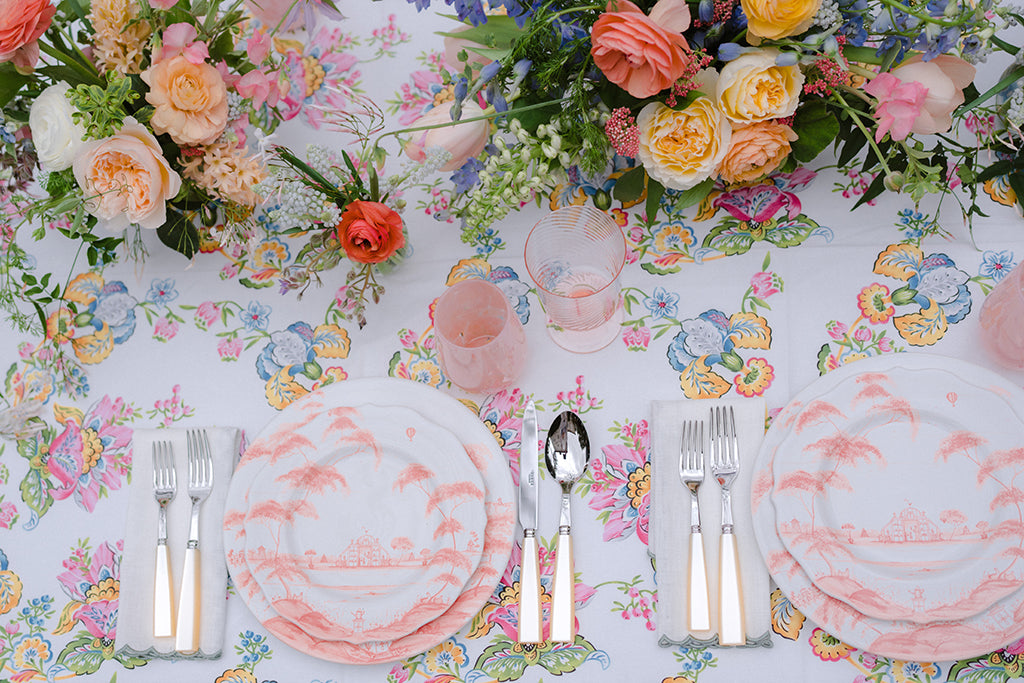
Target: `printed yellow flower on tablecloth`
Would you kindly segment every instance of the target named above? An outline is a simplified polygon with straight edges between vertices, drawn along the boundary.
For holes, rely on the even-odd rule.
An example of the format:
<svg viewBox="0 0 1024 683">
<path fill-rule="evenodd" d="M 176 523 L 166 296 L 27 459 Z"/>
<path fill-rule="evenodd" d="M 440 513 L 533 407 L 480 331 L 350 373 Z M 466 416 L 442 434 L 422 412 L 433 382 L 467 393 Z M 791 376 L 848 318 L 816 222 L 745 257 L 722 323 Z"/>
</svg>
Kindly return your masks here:
<svg viewBox="0 0 1024 683">
<path fill-rule="evenodd" d="M 815 655 L 824 661 L 838 661 L 848 658 L 854 649 L 820 628 L 815 628 L 811 635 L 810 642 L 813 651 Z"/>
</svg>

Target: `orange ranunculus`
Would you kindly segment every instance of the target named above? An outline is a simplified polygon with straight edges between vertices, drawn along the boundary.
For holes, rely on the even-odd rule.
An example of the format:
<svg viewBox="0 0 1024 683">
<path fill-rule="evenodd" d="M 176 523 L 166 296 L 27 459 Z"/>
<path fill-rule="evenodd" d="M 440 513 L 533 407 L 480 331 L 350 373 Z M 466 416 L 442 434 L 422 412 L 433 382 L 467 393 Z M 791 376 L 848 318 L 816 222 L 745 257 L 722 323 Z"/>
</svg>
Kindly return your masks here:
<svg viewBox="0 0 1024 683">
<path fill-rule="evenodd" d="M 155 108 L 150 124 L 157 133 L 167 133 L 179 145 L 204 145 L 213 143 L 226 127 L 228 112 L 227 90 L 222 77 L 216 68 L 204 62 L 193 64 L 182 54 L 158 62 L 140 75 L 150 88 L 145 100 Z"/>
<path fill-rule="evenodd" d="M 736 183 L 754 180 L 773 171 L 781 165 L 791 151 L 790 143 L 798 138 L 789 126 L 773 121 L 764 121 L 733 129 L 730 147 L 719 168 L 718 175 L 728 183 Z"/>
<path fill-rule="evenodd" d="M 73 164 L 73 173 L 84 194 L 86 210 L 99 219 L 99 223 L 110 230 L 120 230 L 132 224 L 151 229 L 159 228 L 166 221 L 166 202 L 176 195 L 180 187 L 180 177 L 168 164 L 156 139 L 146 128 L 128 116 L 120 131 L 110 137 L 84 143 Z"/>
<path fill-rule="evenodd" d="M 344 212 L 336 228 L 338 239 L 349 259 L 362 263 L 379 263 L 389 258 L 405 244 L 402 218 L 393 210 L 379 202 L 356 200 L 351 203 Z"/>
<path fill-rule="evenodd" d="M 648 15 L 628 0 L 612 0 L 607 11 L 594 22 L 591 34 L 592 42 L 591 53 L 597 66 L 611 82 L 625 89 L 631 95 L 638 98 L 650 97 L 669 87 L 686 72 L 691 60 L 687 42 L 681 33 L 690 25 L 690 13 L 685 0 L 659 0 Z"/>
<path fill-rule="evenodd" d="M 37 40 L 51 24 L 55 11 L 54 5 L 48 0 L 3 0 L 0 4 L 0 63 L 12 61 L 19 72 L 28 73 L 32 71 L 38 59 L 39 51 Z"/>
</svg>

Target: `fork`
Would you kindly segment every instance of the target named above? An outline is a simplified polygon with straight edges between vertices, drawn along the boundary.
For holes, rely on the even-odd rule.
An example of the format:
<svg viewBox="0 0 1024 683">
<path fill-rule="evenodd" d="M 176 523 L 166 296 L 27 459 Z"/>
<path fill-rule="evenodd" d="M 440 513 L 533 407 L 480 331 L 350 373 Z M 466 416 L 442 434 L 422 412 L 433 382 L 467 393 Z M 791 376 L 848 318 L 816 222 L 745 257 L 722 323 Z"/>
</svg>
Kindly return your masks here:
<svg viewBox="0 0 1024 683">
<path fill-rule="evenodd" d="M 170 570 L 170 558 L 167 543 L 167 531 L 166 508 L 176 494 L 176 475 L 174 459 L 171 443 L 166 441 L 155 441 L 153 445 L 153 484 L 154 496 L 158 505 L 158 530 L 154 584 L 154 637 L 166 637 L 174 635 L 173 600 L 172 602 L 173 587 Z"/>
<path fill-rule="evenodd" d="M 187 437 L 188 467 L 189 471 L 188 493 L 192 503 L 188 542 L 186 547 L 181 589 L 179 598 L 175 650 L 184 653 L 195 652 L 199 647 L 199 631 L 201 588 L 200 579 L 199 517 L 202 504 L 213 490 L 213 462 L 208 436 L 205 430 L 188 430 Z"/>
<path fill-rule="evenodd" d="M 742 593 L 738 552 L 734 530 L 731 500 L 731 487 L 739 471 L 738 441 L 733 407 L 716 406 L 711 409 L 710 431 L 711 435 L 712 473 L 720 485 L 722 502 L 722 521 L 720 543 L 719 618 L 719 645 L 744 645 L 746 641 Z"/>
<path fill-rule="evenodd" d="M 704 451 L 704 421 L 684 421 L 680 446 L 679 473 L 681 482 L 689 489 L 691 501 L 691 516 L 687 592 L 688 609 L 687 622 L 689 631 L 710 631 L 710 603 L 704 545 L 701 528 L 698 492 L 705 476 Z"/>
</svg>

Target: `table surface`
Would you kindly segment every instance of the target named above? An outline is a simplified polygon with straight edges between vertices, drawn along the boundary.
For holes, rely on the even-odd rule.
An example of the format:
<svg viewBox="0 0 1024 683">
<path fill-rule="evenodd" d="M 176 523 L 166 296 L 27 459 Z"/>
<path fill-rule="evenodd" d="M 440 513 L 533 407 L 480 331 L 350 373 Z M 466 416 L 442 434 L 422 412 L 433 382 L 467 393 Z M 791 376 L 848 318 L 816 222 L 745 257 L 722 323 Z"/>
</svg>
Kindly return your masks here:
<svg viewBox="0 0 1024 683">
<path fill-rule="evenodd" d="M 64 350 L 81 360 L 85 380 L 79 393 L 67 396 L 39 359 L 48 349 L 35 337 L 0 329 L 6 388 L 46 397 L 45 430 L 32 439 L 0 443 L 0 678 L 23 681 L 86 676 L 103 681 L 551 681 L 695 681 L 770 680 L 863 681 L 1008 680 L 1021 674 L 1023 644 L 972 662 L 897 662 L 844 646 L 801 616 L 778 591 L 772 596 L 773 647 L 745 650 L 661 648 L 655 635 L 657 582 L 648 550 L 650 401 L 696 398 L 695 374 L 705 396 L 764 396 L 773 411 L 829 368 L 885 352 L 938 353 L 997 368 L 979 346 L 979 312 L 987 292 L 1024 254 L 1024 226 L 1014 209 L 992 202 L 970 232 L 949 198 L 937 223 L 903 196 L 889 196 L 853 211 L 862 178 L 823 158 L 804 169 L 725 197 L 698 221 L 693 209 L 646 227 L 637 210 L 615 211 L 631 246 L 623 278 L 628 309 L 621 336 L 601 352 L 575 356 L 552 343 L 521 257 L 525 235 L 549 204 L 512 213 L 485 246 L 461 243 L 458 224 L 435 220 L 436 198 L 410 196 L 405 214 L 414 253 L 382 281 L 387 291 L 362 328 L 338 317 L 335 296 L 345 277 L 344 263 L 299 298 L 279 291 L 275 277 L 300 248 L 294 238 L 270 237 L 248 256 L 221 250 L 199 255 L 192 264 L 144 234 L 150 255 L 141 263 L 126 261 L 90 274 L 81 262 L 73 268 L 97 293 L 90 311 L 110 322 L 113 342 L 105 345 L 83 325 Z M 151 662 L 130 669 L 113 653 L 119 560 L 132 460 L 131 435 L 134 428 L 236 425 L 251 439 L 288 401 L 328 381 L 383 376 L 411 378 L 468 401 L 514 463 L 518 456 L 521 406 L 530 398 L 537 402 L 542 432 L 559 411 L 572 408 L 584 417 L 595 451 L 589 475 L 574 495 L 579 641 L 571 648 L 522 649 L 506 616 L 514 606 L 515 559 L 483 611 L 456 635 L 427 652 L 395 665 L 347 667 L 305 656 L 267 634 L 235 592 L 229 592 L 224 650 L 219 661 Z M 434 66 L 447 20 L 397 0 L 343 5 L 346 20 L 293 35 L 288 61 L 306 96 L 276 139 L 300 151 L 310 141 L 331 141 L 315 107 L 335 103 L 332 87 L 344 84 L 369 93 L 399 126 L 444 90 Z M 431 305 L 449 283 L 469 276 L 499 280 L 517 299 L 530 347 L 526 371 L 513 388 L 491 396 L 468 395 L 447 383 L 439 369 L 431 326 Z M 328 330 L 347 340 L 347 352 L 313 357 L 285 351 L 302 340 L 303 328 Z M 29 251 L 59 275 L 75 254 L 69 243 L 52 234 Z M 541 541 L 550 550 L 557 534 L 556 486 L 547 478 L 542 482 Z M 685 366 L 671 350 L 689 333 L 707 333 L 707 354 Z M 79 478 L 63 481 L 44 466 L 49 453 L 62 448 L 79 464 Z M 726 333 L 743 368 L 727 368 L 721 357 Z M 595 189 L 581 182 L 554 200 L 555 205 Z M 274 389 L 284 374 L 292 376 L 286 393 Z M 1019 385 L 1024 374 L 1003 372 Z M 915 296 L 891 296 L 909 286 Z M 553 569 L 545 558 L 545 583 Z"/>
</svg>

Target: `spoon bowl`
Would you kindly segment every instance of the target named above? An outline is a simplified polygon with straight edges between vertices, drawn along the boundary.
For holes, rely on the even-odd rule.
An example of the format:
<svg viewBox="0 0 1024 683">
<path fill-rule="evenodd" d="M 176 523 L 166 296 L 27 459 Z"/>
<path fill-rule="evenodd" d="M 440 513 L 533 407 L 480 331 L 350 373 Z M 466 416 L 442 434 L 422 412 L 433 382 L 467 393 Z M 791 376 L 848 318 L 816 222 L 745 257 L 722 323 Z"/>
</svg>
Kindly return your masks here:
<svg viewBox="0 0 1024 683">
<path fill-rule="evenodd" d="M 575 412 L 565 411 L 556 417 L 549 430 L 545 446 L 545 461 L 547 469 L 561 487 L 560 522 L 556 548 L 556 556 L 552 595 L 550 638 L 551 642 L 573 642 L 575 638 L 574 591 L 575 579 L 571 532 L 571 522 L 570 495 L 573 487 L 585 473 L 591 456 L 589 438 L 581 418 Z"/>
</svg>

